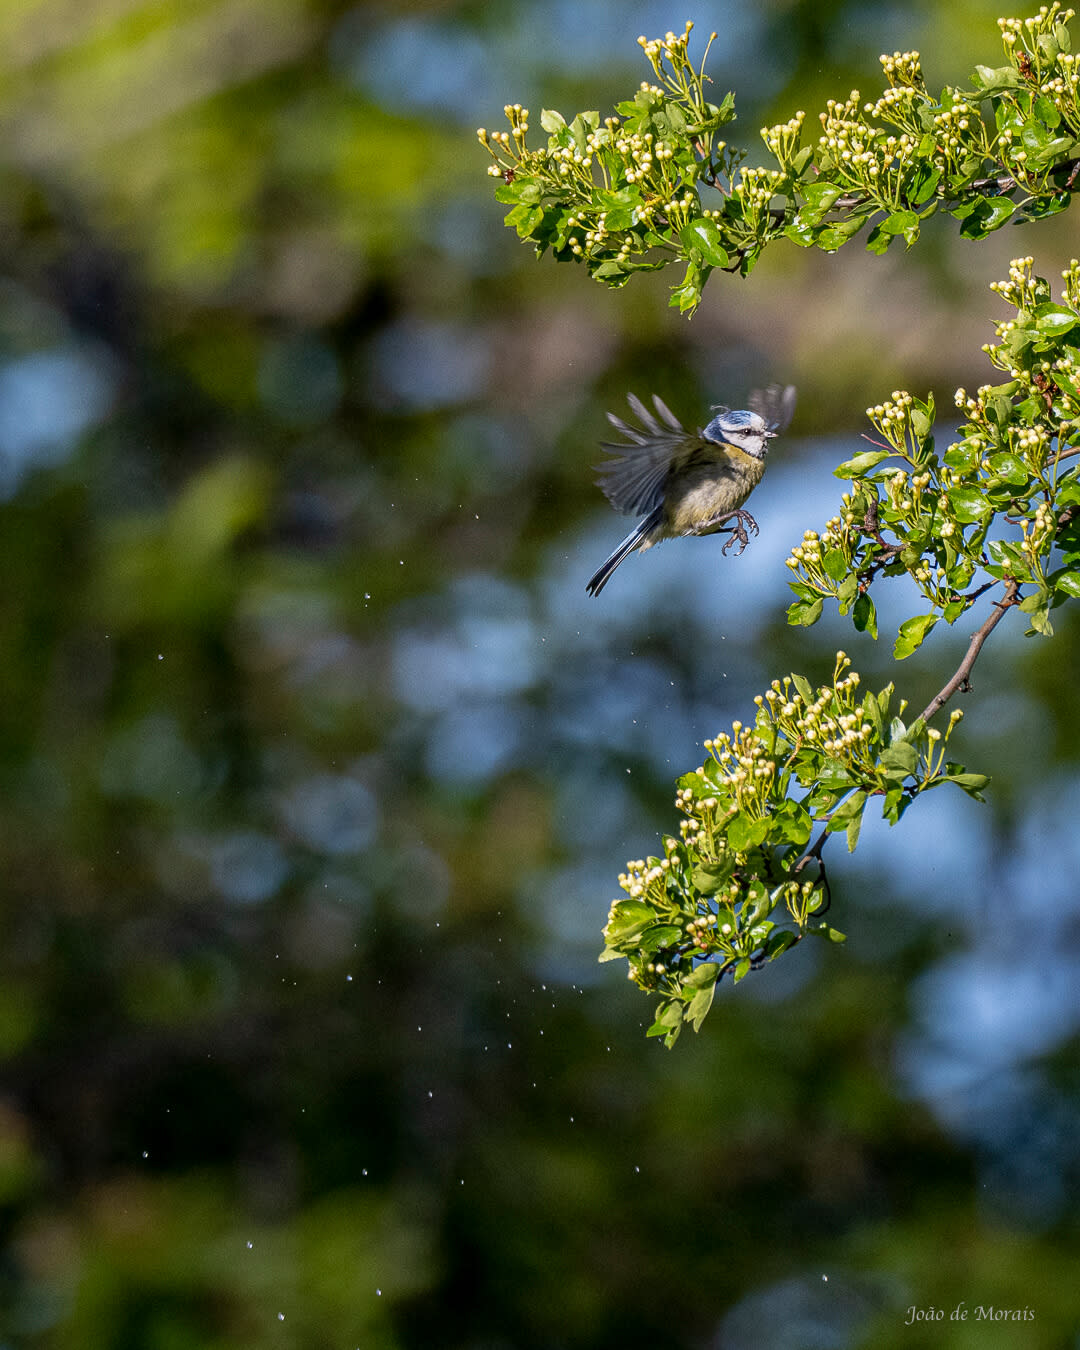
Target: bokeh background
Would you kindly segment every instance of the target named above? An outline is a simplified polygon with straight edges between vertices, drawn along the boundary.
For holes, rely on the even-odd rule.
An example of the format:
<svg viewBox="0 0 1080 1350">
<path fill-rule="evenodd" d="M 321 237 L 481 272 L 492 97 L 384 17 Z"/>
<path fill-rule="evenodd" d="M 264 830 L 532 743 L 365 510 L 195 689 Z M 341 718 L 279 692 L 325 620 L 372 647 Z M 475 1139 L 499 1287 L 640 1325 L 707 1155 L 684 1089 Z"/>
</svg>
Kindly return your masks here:
<svg viewBox="0 0 1080 1350">
<path fill-rule="evenodd" d="M 986 806 L 941 792 L 833 863 L 834 919 L 848 946 L 797 952 L 719 998 L 704 1031 L 668 1052 L 644 1038 L 650 1004 L 596 954 L 618 871 L 674 825 L 673 780 L 772 677 L 794 669 L 825 679 L 839 645 L 878 684 L 895 677 L 917 707 L 953 668 L 967 632 L 941 633 L 896 669 L 889 638 L 909 599 L 882 589 L 880 643 L 831 618 L 809 631 L 786 628 L 786 552 L 836 504 L 832 465 L 859 448 L 864 408 L 898 386 L 939 397 L 990 378 L 979 349 L 1000 309 L 986 286 L 1023 252 L 1051 276 L 1078 250 L 1073 215 L 967 246 L 937 221 L 912 255 L 819 257 L 778 245 L 748 282 L 717 276 L 692 323 L 666 309 L 667 273 L 612 294 L 522 248 L 503 228 L 474 128 L 500 125 L 502 105 L 606 108 L 646 75 L 636 35 L 717 27 L 711 75 L 738 97 L 737 136 L 757 157 L 757 126 L 878 82 L 878 52 L 920 47 L 932 87 L 999 59 L 995 9 L 982 1 L 879 6 L 835 0 L 670 4 L 574 0 L 364 5 L 321 0 L 8 0 L 0 20 L 0 1346 L 109 1350 L 628 1347 L 746 1348 L 1078 1345 L 1080 735 L 1075 697 L 1080 625 L 1062 609 L 1053 641 L 1025 639 L 1015 614 L 985 649 L 957 744 L 968 766 L 995 774 Z M 629 561 L 597 601 L 583 583 L 625 530 L 592 483 L 597 443 L 628 389 L 662 394 L 688 421 L 772 378 L 799 384 L 800 409 L 754 502 L 763 535 L 738 559 L 712 541 L 681 541 Z M 975 1322 L 978 1306 L 1032 1312 L 1026 1322 Z M 910 1307 L 943 1311 L 945 1321 L 907 1326 Z"/>
</svg>

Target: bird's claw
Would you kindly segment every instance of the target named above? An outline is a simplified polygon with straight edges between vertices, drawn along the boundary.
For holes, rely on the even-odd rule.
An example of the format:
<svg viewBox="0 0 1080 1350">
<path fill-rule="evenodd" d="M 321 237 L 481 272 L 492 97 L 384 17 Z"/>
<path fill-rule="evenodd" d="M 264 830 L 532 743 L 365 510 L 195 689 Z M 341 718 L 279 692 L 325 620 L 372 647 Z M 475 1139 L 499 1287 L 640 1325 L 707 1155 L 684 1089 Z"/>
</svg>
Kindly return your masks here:
<svg viewBox="0 0 1080 1350">
<path fill-rule="evenodd" d="M 749 512 L 739 509 L 727 513 L 717 518 L 715 525 L 718 529 L 725 527 L 731 536 L 721 550 L 725 556 L 734 544 L 738 542 L 737 557 L 744 551 L 749 541 L 748 530 L 755 535 L 759 534 L 759 527 L 755 519 Z M 725 525 L 730 520 L 736 521 L 733 525 Z"/>
</svg>

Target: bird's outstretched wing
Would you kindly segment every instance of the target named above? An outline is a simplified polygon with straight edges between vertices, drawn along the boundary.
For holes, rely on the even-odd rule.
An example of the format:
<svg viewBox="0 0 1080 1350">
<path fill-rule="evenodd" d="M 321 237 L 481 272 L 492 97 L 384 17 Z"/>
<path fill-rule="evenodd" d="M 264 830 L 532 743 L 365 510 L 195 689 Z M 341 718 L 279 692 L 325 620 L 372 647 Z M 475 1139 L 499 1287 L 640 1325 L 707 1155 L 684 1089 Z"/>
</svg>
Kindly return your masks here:
<svg viewBox="0 0 1080 1350">
<path fill-rule="evenodd" d="M 628 439 L 628 443 L 605 443 L 601 446 L 613 458 L 595 468 L 601 476 L 597 481 L 615 510 L 624 514 L 643 515 L 655 509 L 663 500 L 665 482 L 674 464 L 683 465 L 697 450 L 707 446 L 698 432 L 687 431 L 661 399 L 653 394 L 653 403 L 662 425 L 634 394 L 628 394 L 628 403 L 645 430 L 639 429 L 609 412 L 608 421 Z"/>
<path fill-rule="evenodd" d="M 755 390 L 748 397 L 748 407 L 762 417 L 770 431 L 776 434 L 782 433 L 791 422 L 795 407 L 796 397 L 796 389 L 794 385 L 782 386 L 774 384 L 769 386 L 764 390 Z"/>
</svg>

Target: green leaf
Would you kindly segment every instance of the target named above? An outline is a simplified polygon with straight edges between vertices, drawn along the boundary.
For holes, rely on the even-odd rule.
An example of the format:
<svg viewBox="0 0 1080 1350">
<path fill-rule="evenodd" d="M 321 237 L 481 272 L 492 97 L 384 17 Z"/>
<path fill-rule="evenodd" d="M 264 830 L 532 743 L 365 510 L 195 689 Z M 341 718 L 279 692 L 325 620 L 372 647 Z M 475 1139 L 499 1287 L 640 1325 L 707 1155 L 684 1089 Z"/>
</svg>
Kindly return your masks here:
<svg viewBox="0 0 1080 1350">
<path fill-rule="evenodd" d="M 823 608 L 823 601 L 820 597 L 811 602 L 796 601 L 787 609 L 787 621 L 790 625 L 809 627 L 816 623 L 821 616 Z"/>
<path fill-rule="evenodd" d="M 1006 196 L 990 198 L 984 196 L 977 198 L 973 207 L 963 220 L 960 233 L 965 238 L 981 238 L 1005 224 L 1018 208 L 1018 204 Z M 954 209 L 953 215 L 960 215 Z"/>
<path fill-rule="evenodd" d="M 866 800 L 866 791 L 859 789 L 848 797 L 831 813 L 827 828 L 830 833 L 835 832 L 844 827 L 849 819 L 862 811 Z"/>
<path fill-rule="evenodd" d="M 805 676 L 793 673 L 791 677 L 797 691 L 807 705 L 811 704 L 814 700 L 814 693 L 810 683 Z"/>
<path fill-rule="evenodd" d="M 823 921 L 816 925 L 808 926 L 806 930 L 807 934 L 810 934 L 824 938 L 831 942 L 838 943 L 842 943 L 846 941 L 846 935 L 829 926 L 826 922 Z"/>
<path fill-rule="evenodd" d="M 858 575 L 851 570 L 837 586 L 836 596 L 841 614 L 846 614 L 857 595 L 858 589 Z"/>
<path fill-rule="evenodd" d="M 655 911 L 649 906 L 637 900 L 625 900 L 616 902 L 605 930 L 606 939 L 611 944 L 625 942 L 632 938 L 636 938 L 657 916 Z"/>
<path fill-rule="evenodd" d="M 1029 119 L 1023 123 L 1021 130 L 1021 139 L 1023 147 L 1027 152 L 1029 159 L 1041 159 L 1051 139 L 1050 133 L 1042 123 L 1035 119 Z"/>
<path fill-rule="evenodd" d="M 711 1008 L 715 994 L 715 983 L 710 983 L 707 987 L 701 988 L 690 1001 L 685 1014 L 686 1020 L 692 1024 L 694 1031 L 699 1031 L 704 1020 Z"/>
<path fill-rule="evenodd" d="M 913 800 L 905 791 L 902 786 L 895 786 L 886 792 L 883 804 L 882 814 L 891 826 L 897 823 Z"/>
<path fill-rule="evenodd" d="M 872 692 L 868 691 L 864 698 L 862 708 L 863 716 L 871 725 L 877 737 L 882 737 L 884 729 L 884 724 L 882 712 L 878 697 Z"/>
<path fill-rule="evenodd" d="M 918 228 L 919 218 L 915 212 L 908 210 L 900 210 L 893 213 L 880 222 L 878 227 L 882 232 L 891 236 L 904 234 L 914 228 Z"/>
<path fill-rule="evenodd" d="M 673 1043 L 681 1029 L 683 1017 L 683 1010 L 680 1004 L 673 1002 L 667 1002 L 658 1012 L 656 1019 L 646 1033 L 647 1037 L 665 1036 L 669 1045 Z"/>
<path fill-rule="evenodd" d="M 525 203 L 533 206 L 540 202 L 543 194 L 542 187 L 538 179 L 530 176 L 519 176 L 512 183 L 501 182 L 496 186 L 494 194 L 496 201 L 505 204 Z"/>
<path fill-rule="evenodd" d="M 938 620 L 940 616 L 932 613 L 927 615 L 915 616 L 903 622 L 900 626 L 894 649 L 894 659 L 903 660 L 917 650 Z"/>
<path fill-rule="evenodd" d="M 1032 106 L 1033 113 L 1047 128 L 1054 129 L 1061 124 L 1061 113 L 1053 101 L 1044 95 L 1039 95 L 1035 100 Z"/>
<path fill-rule="evenodd" d="M 910 418 L 912 429 L 920 441 L 925 441 L 930 432 L 933 422 L 933 414 L 932 409 L 925 409 L 916 405 L 912 410 Z"/>
<path fill-rule="evenodd" d="M 962 788 L 967 794 L 980 801 L 984 800 L 982 793 L 988 785 L 991 780 L 989 776 L 975 773 L 963 772 L 956 772 L 943 775 L 947 780 Z"/>
<path fill-rule="evenodd" d="M 1038 632 L 1045 636 L 1052 636 L 1054 631 L 1048 616 L 1050 601 L 1050 594 L 1047 587 L 1040 586 L 1037 590 L 1024 598 L 1019 605 L 1020 610 L 1028 615 L 1031 623 L 1031 631 Z"/>
<path fill-rule="evenodd" d="M 984 801 L 983 792 L 990 782 L 990 777 L 986 774 L 969 774 L 962 764 L 945 764 L 945 773 L 941 776 L 950 783 L 956 783 L 956 787 L 963 787 L 968 796 L 973 796 L 976 802 Z"/>
<path fill-rule="evenodd" d="M 962 442 L 950 447 L 943 456 L 944 465 L 964 473 L 969 473 L 978 465 L 980 458 L 980 451 Z"/>
<path fill-rule="evenodd" d="M 745 813 L 741 812 L 732 818 L 727 828 L 727 839 L 730 847 L 737 852 L 745 852 L 752 846 L 752 827 L 754 823 Z"/>
<path fill-rule="evenodd" d="M 856 598 L 852 611 L 853 623 L 857 631 L 868 631 L 875 640 L 878 636 L 876 610 L 872 600 L 868 594 L 864 592 Z"/>
<path fill-rule="evenodd" d="M 813 812 L 816 818 L 823 819 L 827 814 L 838 802 L 842 793 L 838 791 L 825 789 L 815 784 L 812 775 L 812 771 L 801 769 L 799 774 L 800 780 L 804 786 L 811 786 L 811 791 L 805 800 L 809 809 Z M 853 786 L 850 782 L 845 787 Z"/>
<path fill-rule="evenodd" d="M 1015 454 L 1011 452 L 999 452 L 989 456 L 988 462 L 993 473 L 1007 482 L 1013 484 L 1021 484 L 1026 483 L 1029 476 L 1029 470 L 1022 460 Z"/>
<path fill-rule="evenodd" d="M 671 946 L 680 940 L 683 935 L 682 929 L 676 925 L 668 924 L 658 924 L 646 928 L 637 941 L 641 950 L 648 952 L 655 952 L 661 948 Z"/>
<path fill-rule="evenodd" d="M 1021 580 L 1030 578 L 1030 569 L 1028 561 L 1017 544 L 1010 541 L 994 539 L 987 542 L 987 550 L 990 557 L 1000 568 L 1007 568 L 1013 576 Z"/>
<path fill-rule="evenodd" d="M 853 851 L 858 838 L 863 813 L 867 798 L 866 792 L 860 789 L 854 793 L 837 807 L 830 817 L 826 827 L 829 833 L 836 833 L 843 829 L 848 832 L 849 852 Z"/>
<path fill-rule="evenodd" d="M 1022 220 L 1028 220 L 1043 219 L 1059 213 L 1068 207 L 1071 195 L 1063 190 L 1055 193 L 1043 194 L 1032 198 L 1023 208 Z M 1067 165 L 1061 165 L 1055 172 L 1064 174 Z"/>
<path fill-rule="evenodd" d="M 785 842 L 792 843 L 800 847 L 808 841 L 812 827 L 810 815 L 803 803 L 792 798 L 786 798 L 776 809 L 772 818 L 775 833 Z"/>
<path fill-rule="evenodd" d="M 863 214 L 851 217 L 845 220 L 830 223 L 822 228 L 816 239 L 817 246 L 826 252 L 835 252 L 846 242 L 861 230 L 868 220 L 868 212 Z"/>
<path fill-rule="evenodd" d="M 916 745 L 922 737 L 926 728 L 926 720 L 919 716 L 909 725 L 899 738 L 893 736 L 893 744 L 900 740 Z"/>
<path fill-rule="evenodd" d="M 822 569 L 826 575 L 835 581 L 839 581 L 846 575 L 848 568 L 848 563 L 842 551 L 837 549 L 829 549 L 822 558 Z"/>
<path fill-rule="evenodd" d="M 519 203 L 506 215 L 504 223 L 515 228 L 518 235 L 523 239 L 531 236 L 535 228 L 542 221 L 544 213 L 542 207 Z"/>
<path fill-rule="evenodd" d="M 941 178 L 941 171 L 926 160 L 916 166 L 910 191 L 910 200 L 916 205 L 921 205 L 929 200 L 934 196 Z"/>
<path fill-rule="evenodd" d="M 545 109 L 541 113 L 540 123 L 543 129 L 548 132 L 554 134 L 566 127 L 565 119 L 558 111 Z"/>
<path fill-rule="evenodd" d="M 878 256 L 884 255 L 888 250 L 894 236 L 884 233 L 879 225 L 875 225 L 868 235 L 866 243 L 866 250 Z"/>
<path fill-rule="evenodd" d="M 595 280 L 617 286 L 625 283 L 629 278 L 629 268 L 613 259 L 603 261 L 599 266 L 591 270 L 591 275 Z"/>
<path fill-rule="evenodd" d="M 785 227 L 784 236 L 800 247 L 812 247 L 816 242 L 819 231 L 818 227 L 803 220 L 801 214 Z"/>
<path fill-rule="evenodd" d="M 1040 340 L 1040 336 L 1031 324 L 1018 319 L 1015 323 L 1015 327 L 1010 330 L 1005 338 L 1004 345 L 1006 352 L 1014 358 L 1018 359 L 1023 357 L 1028 348 Z"/>
<path fill-rule="evenodd" d="M 589 134 L 598 129 L 600 122 L 599 112 L 595 110 L 579 112 L 569 125 L 569 131 L 572 137 L 576 148 L 583 156 L 586 152 L 586 141 Z"/>
<path fill-rule="evenodd" d="M 736 984 L 742 980 L 751 970 L 751 962 L 749 958 L 744 957 L 737 964 L 734 971 L 733 982 Z"/>
<path fill-rule="evenodd" d="M 843 188 L 827 181 L 819 180 L 807 185 L 803 190 L 803 196 L 807 204 L 820 210 L 828 210 L 843 193 Z"/>
<path fill-rule="evenodd" d="M 814 151 L 812 146 L 804 146 L 793 156 L 790 162 L 790 172 L 795 179 L 799 178 L 809 165 L 813 158 Z"/>
<path fill-rule="evenodd" d="M 837 760 L 830 758 L 825 758 L 816 776 L 816 783 L 823 788 L 830 790 L 846 788 L 852 786 L 853 780 L 847 767 Z"/>
<path fill-rule="evenodd" d="M 770 962 L 792 946 L 799 940 L 798 934 L 790 930 L 776 929 L 770 934 L 765 946 L 766 960 Z"/>
<path fill-rule="evenodd" d="M 605 207 L 606 227 L 609 233 L 629 229 L 631 225 L 635 224 L 637 219 L 636 212 L 640 203 L 636 200 L 623 204 L 616 204 Z M 624 194 L 605 194 L 610 198 Z"/>
<path fill-rule="evenodd" d="M 982 97 L 994 97 L 1007 90 L 1012 90 L 1020 87 L 1020 76 L 1015 67 L 1010 64 L 999 68 L 992 68 L 977 64 L 975 72 L 975 85 Z"/>
<path fill-rule="evenodd" d="M 703 962 L 693 969 L 683 982 L 686 988 L 706 988 L 715 983 L 720 973 L 720 966 L 714 962 Z"/>
<path fill-rule="evenodd" d="M 854 480 L 862 477 L 871 469 L 896 453 L 890 449 L 863 452 L 839 465 L 833 472 L 837 478 Z"/>
<path fill-rule="evenodd" d="M 676 780 L 676 787 L 684 789 L 689 789 L 695 797 L 701 797 L 711 795 L 712 785 L 702 774 L 695 770 L 679 776 Z"/>
<path fill-rule="evenodd" d="M 1074 598 L 1080 598 L 1080 570 L 1064 570 L 1053 573 L 1048 579 L 1056 591 Z"/>
<path fill-rule="evenodd" d="M 993 514 L 993 508 L 979 489 L 972 487 L 955 487 L 949 489 L 946 495 L 957 521 L 963 524 L 975 523 Z"/>
<path fill-rule="evenodd" d="M 1080 316 L 1070 309 L 1064 306 L 1047 302 L 1036 306 L 1033 312 L 1036 326 L 1039 332 L 1047 336 L 1060 336 L 1070 331 L 1080 322 Z"/>
<path fill-rule="evenodd" d="M 702 896 L 710 896 L 719 891 L 730 877 L 734 864 L 726 863 L 702 863 L 695 867 L 691 875 L 691 883 L 695 891 Z"/>
<path fill-rule="evenodd" d="M 769 916 L 776 904 L 768 889 L 760 879 L 755 879 L 747 889 L 740 916 L 740 925 L 744 931 L 751 929 Z"/>
<path fill-rule="evenodd" d="M 916 773 L 918 762 L 918 752 L 914 745 L 906 741 L 894 742 L 882 751 L 879 758 L 879 763 L 888 779 L 901 781 L 908 776 Z"/>
<path fill-rule="evenodd" d="M 701 217 L 691 221 L 680 230 L 679 236 L 688 253 L 695 249 L 700 253 L 702 262 L 710 266 L 723 268 L 729 266 L 729 255 L 723 246 L 721 232 L 714 219 Z"/>
<path fill-rule="evenodd" d="M 692 314 L 700 303 L 703 287 L 712 268 L 706 266 L 701 266 L 692 259 L 688 264 L 682 282 L 672 290 L 668 306 L 679 308 L 680 312 Z"/>
</svg>

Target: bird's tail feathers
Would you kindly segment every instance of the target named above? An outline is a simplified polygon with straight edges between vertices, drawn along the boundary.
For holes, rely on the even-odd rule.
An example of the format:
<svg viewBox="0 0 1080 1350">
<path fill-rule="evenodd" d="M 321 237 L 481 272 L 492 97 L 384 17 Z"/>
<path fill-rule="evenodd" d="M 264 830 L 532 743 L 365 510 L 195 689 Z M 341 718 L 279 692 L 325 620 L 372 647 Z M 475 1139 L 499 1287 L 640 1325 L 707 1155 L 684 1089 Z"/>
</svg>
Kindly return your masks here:
<svg viewBox="0 0 1080 1350">
<path fill-rule="evenodd" d="M 587 592 L 593 596 L 599 595 L 613 573 L 629 554 L 639 549 L 661 522 L 663 509 L 661 505 L 642 519 L 635 528 L 618 546 L 587 583 Z"/>
</svg>

